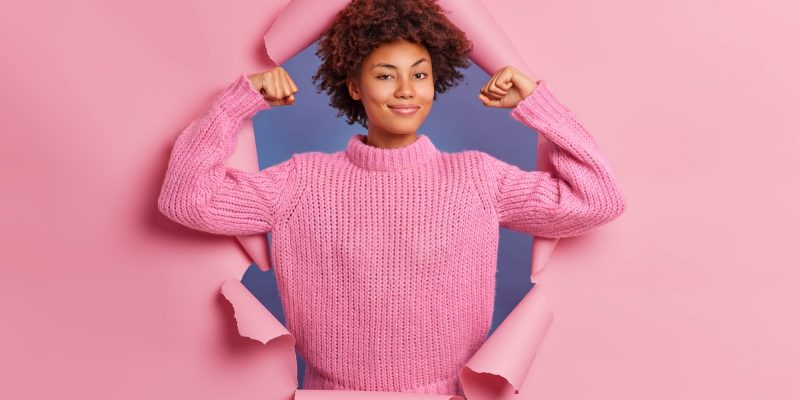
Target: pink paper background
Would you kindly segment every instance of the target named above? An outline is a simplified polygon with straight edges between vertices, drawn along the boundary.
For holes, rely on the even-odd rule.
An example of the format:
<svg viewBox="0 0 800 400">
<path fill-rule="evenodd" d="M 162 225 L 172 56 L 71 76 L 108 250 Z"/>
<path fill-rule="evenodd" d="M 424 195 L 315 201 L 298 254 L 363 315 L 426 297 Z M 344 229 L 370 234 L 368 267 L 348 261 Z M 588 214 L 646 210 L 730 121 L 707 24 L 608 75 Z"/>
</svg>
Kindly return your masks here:
<svg viewBox="0 0 800 400">
<path fill-rule="evenodd" d="M 665 3 L 502 1 L 485 2 L 526 61 L 571 106 L 596 137 L 626 190 L 628 208 L 624 216 L 593 234 L 562 240 L 539 276 L 557 315 L 521 391 L 541 399 L 636 398 L 800 399 L 800 344 L 797 233 L 800 217 L 800 127 L 796 117 L 800 94 L 800 30 L 793 21 L 800 8 L 790 2 L 682 1 Z M 291 394 L 292 387 L 277 388 L 264 345 L 237 335 L 230 307 L 218 294 L 222 281 L 239 278 L 251 261 L 234 239 L 191 231 L 166 220 L 154 207 L 174 135 L 239 72 L 263 70 L 263 33 L 283 2 L 108 2 L 83 1 L 15 4 L 0 14 L 2 136 L 0 166 L 3 186 L 1 295 L 0 394 L 1 398 L 262 398 L 267 387 Z"/>
</svg>

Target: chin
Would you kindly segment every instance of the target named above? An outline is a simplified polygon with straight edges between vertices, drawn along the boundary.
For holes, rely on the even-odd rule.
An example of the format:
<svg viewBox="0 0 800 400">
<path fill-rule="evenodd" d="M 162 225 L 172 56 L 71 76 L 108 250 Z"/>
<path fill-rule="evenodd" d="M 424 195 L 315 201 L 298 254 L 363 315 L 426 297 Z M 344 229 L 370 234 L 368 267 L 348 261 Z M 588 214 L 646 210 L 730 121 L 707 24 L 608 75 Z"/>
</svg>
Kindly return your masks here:
<svg viewBox="0 0 800 400">
<path fill-rule="evenodd" d="M 419 125 L 415 124 L 382 124 L 382 130 L 387 133 L 393 135 L 401 136 L 406 135 L 412 135 L 416 133 Z"/>
<path fill-rule="evenodd" d="M 402 130 L 404 131 L 391 131 L 392 135 L 399 136 L 412 136 L 416 134 L 418 132 L 414 131 L 408 131 Z"/>
</svg>

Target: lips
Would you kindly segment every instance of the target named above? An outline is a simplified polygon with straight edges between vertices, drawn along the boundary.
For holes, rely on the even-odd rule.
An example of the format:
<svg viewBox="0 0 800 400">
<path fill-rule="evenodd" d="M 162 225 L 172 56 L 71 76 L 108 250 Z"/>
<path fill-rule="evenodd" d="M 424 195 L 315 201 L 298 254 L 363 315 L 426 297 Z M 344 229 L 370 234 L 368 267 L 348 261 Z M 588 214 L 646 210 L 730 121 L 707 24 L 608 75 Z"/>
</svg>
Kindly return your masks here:
<svg viewBox="0 0 800 400">
<path fill-rule="evenodd" d="M 411 105 L 390 105 L 389 108 L 396 109 L 415 109 L 419 108 L 419 106 Z"/>
<path fill-rule="evenodd" d="M 387 107 L 394 113 L 403 116 L 407 116 L 415 114 L 419 108 L 418 106 L 410 105 L 396 105 Z"/>
</svg>

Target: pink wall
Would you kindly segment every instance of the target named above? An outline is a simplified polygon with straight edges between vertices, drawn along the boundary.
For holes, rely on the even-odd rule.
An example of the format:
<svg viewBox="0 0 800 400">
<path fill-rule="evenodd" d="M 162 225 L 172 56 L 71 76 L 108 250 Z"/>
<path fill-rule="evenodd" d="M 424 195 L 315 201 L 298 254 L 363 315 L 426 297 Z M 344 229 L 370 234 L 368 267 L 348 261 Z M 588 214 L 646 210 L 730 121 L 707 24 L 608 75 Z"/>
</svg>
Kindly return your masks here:
<svg viewBox="0 0 800 400">
<path fill-rule="evenodd" d="M 797 232 L 800 221 L 800 125 L 797 121 L 800 92 L 800 28 L 793 22 L 800 9 L 791 2 L 715 1 L 642 2 L 600 1 L 484 1 L 530 66 L 579 114 L 606 153 L 626 191 L 628 208 L 621 218 L 594 233 L 561 241 L 540 277 L 555 308 L 555 320 L 525 382 L 526 397 L 546 399 L 618 398 L 800 399 L 800 343 Z M 224 279 L 238 279 L 250 262 L 235 239 L 194 232 L 166 220 L 155 207 L 172 139 L 189 120 L 240 71 L 256 72 L 263 67 L 263 33 L 284 2 L 239 0 L 235 2 L 80 2 L 19 3 L 0 14 L 2 135 L 0 169 L 3 182 L 1 277 L 0 398 L 262 398 L 274 366 L 261 345 L 236 335 L 229 306 L 217 294 Z"/>
</svg>

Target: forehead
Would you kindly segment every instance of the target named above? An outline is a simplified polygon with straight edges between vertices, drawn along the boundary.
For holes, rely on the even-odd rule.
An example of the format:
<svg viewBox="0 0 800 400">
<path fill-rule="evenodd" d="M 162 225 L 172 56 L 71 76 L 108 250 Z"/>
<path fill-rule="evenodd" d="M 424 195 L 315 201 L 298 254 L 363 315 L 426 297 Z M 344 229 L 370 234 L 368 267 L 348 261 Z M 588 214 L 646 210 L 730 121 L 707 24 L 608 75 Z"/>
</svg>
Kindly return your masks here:
<svg viewBox="0 0 800 400">
<path fill-rule="evenodd" d="M 386 63 L 402 67 L 410 66 L 421 58 L 431 59 L 429 53 L 424 46 L 401 39 L 396 41 L 382 44 L 372 51 L 365 60 L 371 63 L 370 67 L 376 63 Z"/>
</svg>

